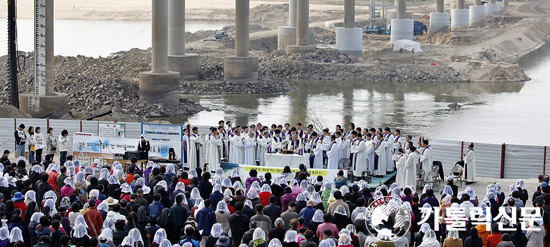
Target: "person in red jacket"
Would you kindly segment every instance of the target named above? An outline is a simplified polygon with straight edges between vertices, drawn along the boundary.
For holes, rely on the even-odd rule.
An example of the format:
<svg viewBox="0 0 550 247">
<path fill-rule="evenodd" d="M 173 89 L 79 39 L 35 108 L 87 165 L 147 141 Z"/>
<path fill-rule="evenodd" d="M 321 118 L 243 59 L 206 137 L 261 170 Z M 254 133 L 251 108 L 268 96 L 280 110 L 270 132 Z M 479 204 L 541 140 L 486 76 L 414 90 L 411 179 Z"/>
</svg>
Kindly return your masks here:
<svg viewBox="0 0 550 247">
<path fill-rule="evenodd" d="M 27 210 L 27 206 L 24 202 L 24 197 L 21 192 L 16 192 L 13 197 L 12 200 L 14 202 L 15 208 L 19 208 L 21 211 L 21 215 L 20 215 L 23 222 L 25 219 L 25 213 Z"/>
<path fill-rule="evenodd" d="M 59 191 L 59 188 L 57 182 L 57 178 L 59 174 L 58 172 L 59 166 L 53 163 L 48 167 L 47 171 L 46 171 L 49 177 L 48 179 L 48 183 L 52 186 L 54 191 Z"/>
<path fill-rule="evenodd" d="M 101 228 L 103 225 L 103 219 L 101 214 L 96 208 L 96 202 L 98 202 L 94 199 L 90 199 L 88 202 L 89 208 L 84 212 L 83 216 L 89 228 L 90 235 L 96 237 L 100 234 L 101 230 Z"/>
</svg>

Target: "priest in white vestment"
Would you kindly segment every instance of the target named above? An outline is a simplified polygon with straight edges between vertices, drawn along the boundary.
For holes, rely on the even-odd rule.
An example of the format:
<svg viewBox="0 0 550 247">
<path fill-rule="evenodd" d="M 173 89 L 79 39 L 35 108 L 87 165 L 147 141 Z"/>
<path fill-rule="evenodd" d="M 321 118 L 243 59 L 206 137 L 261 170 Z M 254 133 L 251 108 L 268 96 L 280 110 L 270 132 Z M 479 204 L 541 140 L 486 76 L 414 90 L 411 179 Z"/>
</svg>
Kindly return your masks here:
<svg viewBox="0 0 550 247">
<path fill-rule="evenodd" d="M 464 181 L 468 183 L 476 182 L 475 181 L 476 174 L 475 167 L 475 160 L 474 145 L 475 144 L 471 143 L 467 146 L 469 150 L 464 154 L 463 152 L 465 168 L 464 175 Z"/>
<path fill-rule="evenodd" d="M 274 133 L 275 133 L 273 137 L 271 139 L 271 149 L 273 153 L 277 153 L 282 152 L 286 144 L 285 140 L 286 139 L 281 136 L 281 132 L 278 128 Z"/>
<path fill-rule="evenodd" d="M 394 137 L 392 133 L 391 132 L 390 128 L 385 128 L 385 132 L 386 134 L 385 138 L 386 156 L 386 169 L 387 173 L 392 173 L 395 169 L 394 161 L 393 161 L 392 157 L 394 154 Z"/>
<path fill-rule="evenodd" d="M 417 177 L 416 172 L 418 161 L 418 155 L 416 152 L 416 148 L 412 146 L 410 148 L 405 167 L 406 170 L 404 179 L 403 186 L 416 186 L 416 179 Z"/>
<path fill-rule="evenodd" d="M 194 169 L 194 168 L 201 167 L 203 165 L 202 156 L 202 148 L 204 143 L 203 138 L 204 134 L 199 136 L 198 132 L 198 128 L 197 127 L 193 127 L 192 132 L 193 132 L 189 138 L 190 138 L 190 147 L 191 145 L 190 152 L 190 167 Z"/>
<path fill-rule="evenodd" d="M 372 176 L 374 174 L 375 170 L 374 166 L 375 162 L 375 143 L 372 138 L 372 135 L 369 133 L 367 133 L 366 147 L 366 154 L 368 165 L 368 170 Z"/>
<path fill-rule="evenodd" d="M 258 144 L 257 148 L 259 151 L 257 156 L 256 159 L 259 160 L 260 166 L 265 166 L 266 164 L 266 153 L 271 143 L 271 138 L 269 138 L 269 132 L 265 131 L 263 134 L 263 138 L 257 140 L 257 144 Z"/>
<path fill-rule="evenodd" d="M 406 167 L 405 169 L 406 164 L 406 160 L 407 158 L 404 153 L 404 151 L 402 148 L 398 148 L 398 150 L 394 156 L 393 155 L 393 159 L 396 163 L 396 167 L 397 171 L 396 176 L 396 182 L 400 188 L 404 188 L 406 186 L 405 182 Z"/>
<path fill-rule="evenodd" d="M 231 150 L 230 150 L 232 158 L 231 163 L 238 164 L 244 164 L 244 142 L 245 136 L 241 135 L 240 130 L 237 129 L 233 132 L 236 134 L 232 137 L 231 142 Z"/>
<path fill-rule="evenodd" d="M 312 168 L 315 169 L 323 169 L 323 146 L 321 142 L 321 140 L 316 133 L 313 133 L 310 140 L 311 144 L 311 151 L 310 155 L 313 156 L 313 163 Z"/>
<path fill-rule="evenodd" d="M 182 167 L 189 168 L 190 168 L 190 159 L 189 155 L 190 151 L 190 140 L 187 129 L 184 129 L 182 141 L 183 143 L 183 151 L 182 149 L 183 156 L 181 162 L 182 160 Z"/>
<path fill-rule="evenodd" d="M 352 165 L 354 176 L 358 177 L 361 176 L 362 172 L 367 170 L 367 162 L 366 143 L 362 138 L 362 134 L 358 133 L 356 135 L 356 140 L 351 148 L 351 152 L 354 154 L 352 162 L 353 166 Z"/>
<path fill-rule="evenodd" d="M 377 176 L 385 176 L 386 174 L 386 164 L 387 166 L 386 157 L 386 149 L 383 136 L 382 134 L 378 134 L 378 138 L 377 139 L 375 153 L 377 157 L 377 162 L 375 162 L 375 171 L 374 175 Z"/>
<path fill-rule="evenodd" d="M 244 164 L 252 166 L 256 165 L 255 160 L 255 153 L 256 143 L 255 132 L 249 132 L 249 136 L 245 138 L 244 143 Z"/>
<path fill-rule="evenodd" d="M 338 160 L 339 162 L 338 156 L 339 158 L 338 153 L 339 151 L 337 141 L 336 143 L 335 138 L 333 135 L 331 138 L 332 142 L 329 146 L 329 148 L 327 152 L 328 161 L 327 165 L 327 169 L 338 169 Z"/>
<path fill-rule="evenodd" d="M 431 166 L 433 165 L 432 152 L 431 147 L 429 144 L 428 140 L 423 140 L 422 144 L 423 148 L 420 158 L 420 168 L 425 171 L 425 172 L 426 177 L 431 170 Z"/>
<path fill-rule="evenodd" d="M 207 162 L 209 165 L 209 169 L 212 171 L 217 171 L 218 168 L 220 168 L 220 162 L 221 158 L 223 141 L 221 136 L 216 128 L 213 128 L 208 141 L 209 145 L 208 146 L 208 150 L 209 150 L 207 158 Z"/>
</svg>

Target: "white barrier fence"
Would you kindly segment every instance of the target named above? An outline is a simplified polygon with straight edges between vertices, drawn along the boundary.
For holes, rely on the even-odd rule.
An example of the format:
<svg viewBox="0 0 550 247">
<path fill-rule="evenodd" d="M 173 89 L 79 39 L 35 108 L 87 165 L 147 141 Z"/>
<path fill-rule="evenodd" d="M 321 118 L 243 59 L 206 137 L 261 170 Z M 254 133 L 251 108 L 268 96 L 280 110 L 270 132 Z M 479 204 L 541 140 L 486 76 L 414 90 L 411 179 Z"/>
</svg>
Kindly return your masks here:
<svg viewBox="0 0 550 247">
<path fill-rule="evenodd" d="M 546 174 L 546 164 L 550 162 L 550 157 L 546 146 L 536 146 L 501 144 L 475 143 L 476 169 L 476 175 L 479 177 L 494 178 L 519 179 L 536 178 L 542 174 Z M 55 136 L 59 134 L 62 130 L 66 129 L 71 137 L 76 132 L 83 132 L 98 135 L 99 121 L 71 120 L 37 119 L 28 119 L 0 118 L 0 145 L 1 151 L 6 149 L 15 152 L 15 142 L 14 131 L 19 124 L 25 124 L 25 126 L 40 126 L 45 134 L 48 127 L 53 127 Z M 461 160 L 461 153 L 466 152 L 469 142 L 465 141 L 458 141 L 433 139 L 429 141 L 433 151 L 433 160 L 442 162 L 445 174 L 448 174 L 455 163 Z M 142 123 L 128 122 L 120 122 L 126 124 L 126 128 L 125 132 L 126 138 L 131 138 L 138 139 L 142 132 Z M 207 133 L 210 126 L 197 126 L 200 133 Z M 72 140 L 71 140 L 69 153 L 72 153 Z M 188 129 L 195 126 L 191 126 L 187 125 Z"/>
</svg>

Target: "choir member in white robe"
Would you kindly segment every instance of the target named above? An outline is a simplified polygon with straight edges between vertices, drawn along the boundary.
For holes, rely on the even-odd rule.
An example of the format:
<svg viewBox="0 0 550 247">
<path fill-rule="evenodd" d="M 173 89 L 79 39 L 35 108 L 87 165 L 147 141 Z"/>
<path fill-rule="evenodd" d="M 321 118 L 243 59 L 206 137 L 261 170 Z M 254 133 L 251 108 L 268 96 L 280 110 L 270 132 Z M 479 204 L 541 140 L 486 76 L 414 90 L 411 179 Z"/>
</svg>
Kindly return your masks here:
<svg viewBox="0 0 550 247">
<path fill-rule="evenodd" d="M 187 129 L 184 129 L 182 141 L 183 141 L 183 147 L 182 154 L 183 152 L 182 163 L 182 167 L 189 168 L 190 168 L 190 159 L 189 155 L 190 149 L 190 140 L 189 136 L 188 131 Z"/>
<path fill-rule="evenodd" d="M 338 169 L 338 153 L 339 151 L 337 146 L 339 145 L 337 143 L 334 135 L 331 138 L 332 142 L 329 146 L 329 150 L 327 151 L 328 161 L 327 165 L 327 169 Z"/>
<path fill-rule="evenodd" d="M 241 135 L 240 130 L 236 129 L 235 130 L 235 135 L 232 137 L 231 142 L 231 154 L 232 158 L 231 163 L 238 164 L 244 164 L 244 142 L 245 136 Z"/>
<path fill-rule="evenodd" d="M 218 168 L 220 168 L 220 163 L 221 157 L 219 156 L 223 153 L 221 151 L 223 143 L 222 137 L 219 134 L 217 129 L 214 127 L 208 141 L 209 144 L 208 147 L 209 150 L 207 158 L 207 162 L 209 165 L 209 169 L 212 171 L 217 171 Z"/>
<path fill-rule="evenodd" d="M 476 182 L 475 181 L 476 174 L 475 167 L 475 160 L 474 145 L 475 144 L 471 143 L 468 146 L 468 152 L 464 154 L 465 153 L 461 154 L 464 156 L 465 171 L 464 172 L 464 181 L 468 183 Z"/>
<path fill-rule="evenodd" d="M 392 173 L 395 169 L 395 165 L 393 160 L 392 157 L 394 153 L 394 137 L 392 133 L 391 132 L 390 128 L 386 127 L 385 130 L 385 134 L 386 134 L 385 138 L 386 156 L 386 169 L 387 173 Z"/>
<path fill-rule="evenodd" d="M 258 147 L 257 148 L 260 152 L 259 151 L 259 155 L 257 155 L 257 159 L 259 160 L 260 166 L 265 166 L 266 164 L 266 153 L 268 148 L 271 144 L 271 138 L 269 138 L 269 132 L 265 131 L 263 135 L 263 138 L 257 140 Z"/>
<path fill-rule="evenodd" d="M 256 142 L 255 133 L 250 131 L 248 137 L 245 138 L 244 143 L 244 164 L 246 165 L 255 166 L 256 164 L 255 159 L 256 161 L 255 154 Z"/>
<path fill-rule="evenodd" d="M 337 162 L 339 162 L 341 158 L 349 158 L 349 156 L 344 156 L 344 142 L 342 139 L 342 135 L 340 131 L 336 131 L 334 134 L 336 143 L 337 157 Z M 338 169 L 342 168 L 339 163 Z M 338 124 L 337 126 L 339 126 Z"/>
<path fill-rule="evenodd" d="M 311 151 L 310 155 L 313 156 L 312 168 L 315 169 L 323 169 L 323 147 L 321 143 L 321 140 L 316 133 L 313 133 L 310 138 L 311 138 Z"/>
<path fill-rule="evenodd" d="M 426 177 L 430 171 L 433 164 L 432 160 L 432 152 L 431 147 L 429 144 L 428 140 L 423 140 L 422 147 L 423 145 L 423 149 L 420 158 L 420 168 L 425 171 Z"/>
<path fill-rule="evenodd" d="M 353 139 L 352 135 L 348 135 L 350 136 L 343 137 L 341 142 L 342 154 L 341 158 L 346 158 L 350 159 L 350 165 L 352 164 L 351 157 L 351 146 L 353 143 Z"/>
<path fill-rule="evenodd" d="M 192 131 L 193 133 L 190 137 L 190 147 L 191 145 L 190 154 L 190 167 L 192 168 L 201 167 L 203 163 L 202 158 L 202 148 L 204 143 L 203 138 L 204 134 L 199 136 L 198 132 L 198 128 L 197 127 L 193 127 Z"/>
<path fill-rule="evenodd" d="M 205 152 L 205 159 L 204 163 L 208 163 L 208 161 L 210 154 L 210 138 L 213 132 L 213 129 L 216 129 L 211 127 L 209 130 L 211 132 L 203 139 L 204 141 L 205 147 L 204 145 L 203 149 Z"/>
<path fill-rule="evenodd" d="M 406 162 L 405 169 L 406 169 L 403 186 L 416 186 L 416 179 L 417 177 L 416 172 L 418 161 L 418 155 L 416 152 L 416 148 L 412 145 L 409 150 L 409 153 Z"/>
<path fill-rule="evenodd" d="M 400 134 L 400 130 L 395 130 L 394 133 L 394 155 L 397 155 L 397 151 L 400 147 L 401 149 L 402 141 L 400 141 L 401 137 Z"/>
<path fill-rule="evenodd" d="M 374 167 L 375 161 L 375 152 L 374 154 L 375 148 L 375 143 L 372 139 L 372 135 L 369 133 L 367 133 L 366 150 L 366 154 L 368 165 L 368 171 L 369 171 L 371 175 L 373 175 L 375 171 Z"/>
<path fill-rule="evenodd" d="M 380 132 L 377 139 L 375 152 L 377 159 L 377 161 L 375 161 L 375 171 L 374 175 L 377 176 L 385 176 L 386 174 L 386 167 L 387 163 L 386 158 L 386 149 L 383 136 Z"/>
<path fill-rule="evenodd" d="M 362 172 L 367 170 L 367 162 L 366 143 L 362 138 L 362 134 L 358 133 L 356 135 L 356 139 L 357 139 L 354 144 L 351 148 L 351 152 L 355 155 L 353 155 L 353 160 L 352 160 L 354 176 L 358 177 L 361 176 Z"/>
<path fill-rule="evenodd" d="M 228 134 L 224 127 L 220 126 L 219 128 L 218 126 L 218 133 L 222 140 L 221 153 L 221 160 L 223 160 L 227 161 L 229 153 L 228 152 L 229 148 L 228 147 Z"/>
<path fill-rule="evenodd" d="M 320 137 L 322 141 L 321 140 L 323 151 L 328 151 L 330 148 L 331 143 L 332 145 L 332 141 L 331 136 L 327 128 L 323 130 L 323 135 Z"/>
<path fill-rule="evenodd" d="M 404 154 L 404 150 L 402 148 L 398 148 L 398 150 L 394 156 L 393 158 L 396 163 L 397 172 L 396 175 L 396 182 L 400 188 L 404 188 L 407 184 L 405 184 L 405 180 L 406 168 L 405 169 L 406 163 L 406 158 Z"/>
</svg>

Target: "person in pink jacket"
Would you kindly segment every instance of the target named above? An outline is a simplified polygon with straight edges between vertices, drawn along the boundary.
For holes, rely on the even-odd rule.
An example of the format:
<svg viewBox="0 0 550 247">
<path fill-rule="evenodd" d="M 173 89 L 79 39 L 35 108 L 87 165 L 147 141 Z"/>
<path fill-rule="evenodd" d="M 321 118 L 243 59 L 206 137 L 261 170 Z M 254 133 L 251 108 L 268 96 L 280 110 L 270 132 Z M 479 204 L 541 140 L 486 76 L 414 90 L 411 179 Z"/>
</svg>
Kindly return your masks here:
<svg viewBox="0 0 550 247">
<path fill-rule="evenodd" d="M 71 178 L 67 178 L 64 180 L 64 184 L 66 184 L 61 188 L 60 193 L 61 197 L 68 197 L 73 193 L 75 189 L 74 188 L 74 183 L 72 179 Z"/>
</svg>

